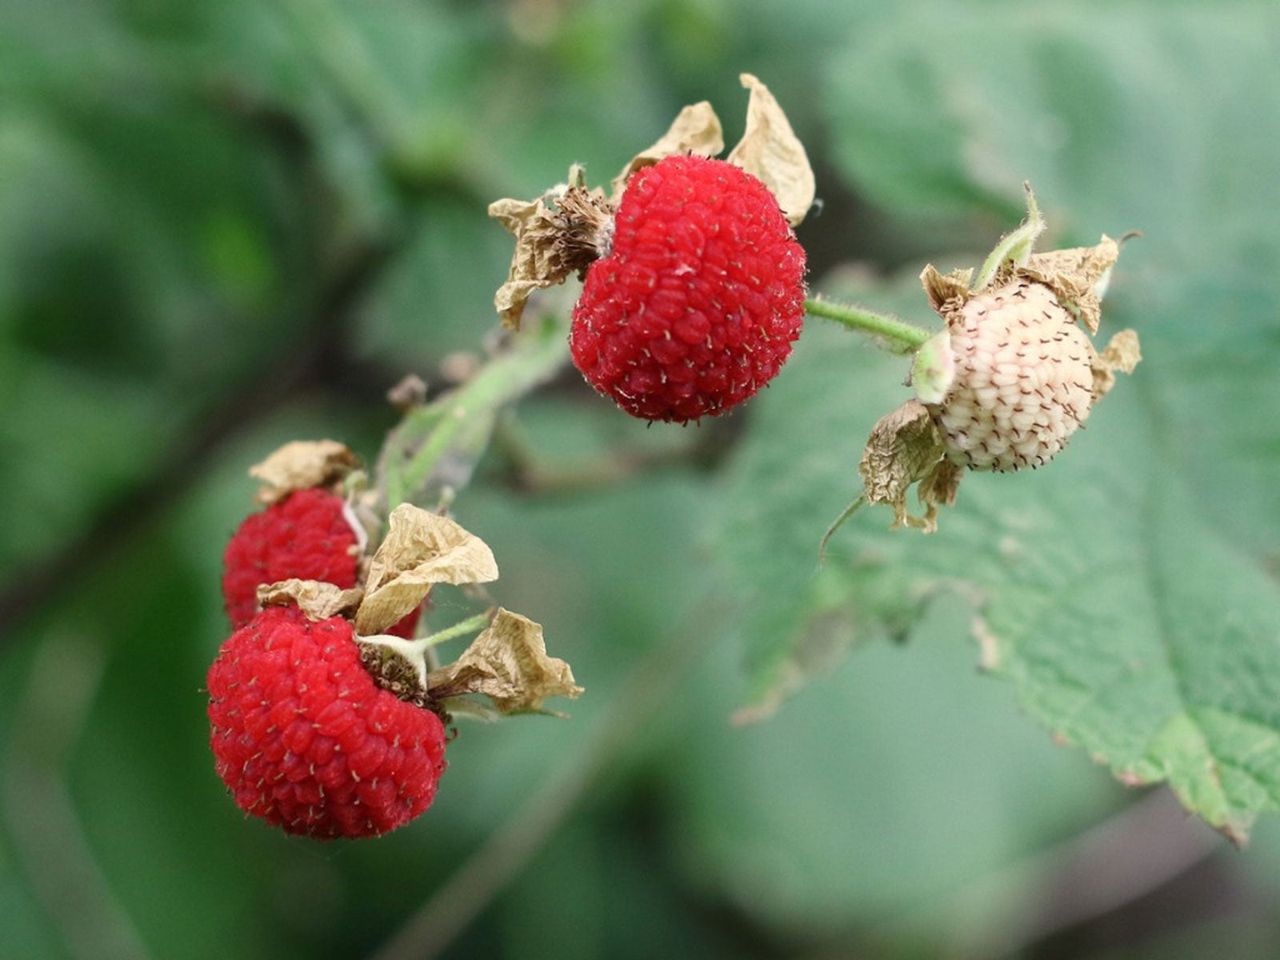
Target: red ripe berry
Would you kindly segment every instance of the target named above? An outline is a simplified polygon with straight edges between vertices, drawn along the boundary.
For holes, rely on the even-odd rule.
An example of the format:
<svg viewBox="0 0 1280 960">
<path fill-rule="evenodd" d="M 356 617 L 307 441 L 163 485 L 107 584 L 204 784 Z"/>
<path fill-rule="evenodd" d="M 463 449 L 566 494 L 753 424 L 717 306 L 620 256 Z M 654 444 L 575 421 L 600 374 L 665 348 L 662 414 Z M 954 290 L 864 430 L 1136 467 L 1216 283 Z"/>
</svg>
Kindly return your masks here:
<svg viewBox="0 0 1280 960">
<path fill-rule="evenodd" d="M 805 256 L 774 196 L 760 180 L 728 162 L 691 156 L 670 156 L 631 175 L 615 218 L 611 250 L 591 265 L 573 315 L 571 346 L 574 363 L 597 391 L 614 399 L 626 412 L 644 419 L 683 422 L 722 413 L 753 395 L 780 371 L 803 322 Z"/>
<path fill-rule="evenodd" d="M 342 498 L 322 488 L 298 490 L 262 511 L 248 517 L 233 536 L 224 553 L 223 590 L 227 613 L 233 627 L 245 626 L 258 612 L 257 586 L 294 578 L 327 582 L 345 589 L 355 584 L 358 564 L 357 537 L 344 513 Z"/>
<path fill-rule="evenodd" d="M 223 593 L 227 613 L 233 627 L 238 628 L 250 622 L 258 612 L 257 587 L 293 578 L 326 582 L 345 589 L 356 585 L 359 557 L 358 539 L 345 513 L 343 498 L 325 489 L 318 487 L 295 491 L 282 500 L 248 517 L 234 534 L 224 553 Z M 419 615 L 415 610 L 387 632 L 404 637 L 412 637 Z"/>
<path fill-rule="evenodd" d="M 291 833 L 323 838 L 376 836 L 406 824 L 429 808 L 445 765 L 445 731 L 439 717 L 378 687 L 362 664 L 350 623 L 339 616 L 313 623 L 296 607 L 269 607 L 225 641 L 207 676 L 211 741 L 216 771 L 240 808 Z"/>
</svg>

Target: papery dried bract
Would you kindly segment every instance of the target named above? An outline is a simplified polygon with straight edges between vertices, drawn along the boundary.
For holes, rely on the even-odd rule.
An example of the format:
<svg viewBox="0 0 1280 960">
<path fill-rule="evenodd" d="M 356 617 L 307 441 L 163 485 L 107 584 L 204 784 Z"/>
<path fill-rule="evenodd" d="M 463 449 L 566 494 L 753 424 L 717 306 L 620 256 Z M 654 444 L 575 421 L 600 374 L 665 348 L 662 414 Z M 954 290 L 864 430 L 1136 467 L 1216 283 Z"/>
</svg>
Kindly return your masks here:
<svg viewBox="0 0 1280 960">
<path fill-rule="evenodd" d="M 750 91 L 746 127 L 742 138 L 725 159 L 762 180 L 775 196 L 792 227 L 803 221 L 813 203 L 816 187 L 814 175 L 804 147 L 794 132 L 781 107 L 765 85 L 753 75 L 744 72 L 740 77 L 741 84 Z"/>
<path fill-rule="evenodd" d="M 1101 301 L 1111 269 L 1118 260 L 1119 242 L 1103 234 L 1099 244 L 1090 247 L 1072 248 L 1031 255 L 1029 260 L 1019 271 L 1021 275 L 1039 281 L 1052 289 L 1060 302 L 1093 334 L 1097 333 L 1101 317 Z"/>
<path fill-rule="evenodd" d="M 390 515 L 388 533 L 370 562 L 366 585 L 366 595 L 356 614 L 356 629 L 362 635 L 379 634 L 419 606 L 435 583 L 463 584 L 489 582 L 498 579 L 498 569 L 491 550 L 484 542 L 450 519 L 408 504 L 401 504 Z"/>
<path fill-rule="evenodd" d="M 364 595 L 363 588 L 356 587 L 343 589 L 331 583 L 320 581 L 293 578 L 275 583 L 260 585 L 257 590 L 259 607 L 296 605 L 314 622 L 356 610 Z"/>
<path fill-rule="evenodd" d="M 927 533 L 937 532 L 938 506 L 953 506 L 956 502 L 959 484 L 964 472 L 961 467 L 945 457 L 920 481 L 917 491 L 918 499 L 925 508 L 925 515 L 920 528 Z"/>
<path fill-rule="evenodd" d="M 1137 332 L 1127 329 L 1115 333 L 1101 354 L 1095 355 L 1092 365 L 1093 382 L 1092 391 L 1095 402 L 1107 393 L 1114 385 L 1116 378 L 1116 370 L 1130 375 L 1142 359 Z"/>
<path fill-rule="evenodd" d="M 456 662 L 430 674 L 427 685 L 429 694 L 450 697 L 466 694 L 480 694 L 489 698 L 501 713 L 541 711 L 545 699 L 556 696 L 575 698 L 584 691 L 575 681 L 570 667 L 565 661 L 547 656 L 542 625 L 499 607 L 493 620 Z"/>
<path fill-rule="evenodd" d="M 937 503 L 953 504 L 959 476 L 953 465 L 945 461 L 945 447 L 941 436 L 927 408 L 914 398 L 879 420 L 873 429 L 859 465 L 867 503 L 891 505 L 895 514 L 894 526 L 918 527 L 930 531 L 936 528 Z M 919 495 L 927 515 L 922 519 L 909 515 L 906 504 L 909 487 L 921 481 Z"/>
<path fill-rule="evenodd" d="M 285 444 L 249 470 L 249 476 L 264 482 L 256 497 L 261 503 L 270 504 L 280 501 L 294 491 L 335 483 L 360 464 L 358 457 L 343 444 L 328 439 L 317 441 L 295 441 Z"/>
<path fill-rule="evenodd" d="M 552 188 L 534 200 L 501 199 L 490 204 L 487 213 L 501 223 L 515 238 L 515 247 L 506 282 L 496 291 L 494 303 L 505 327 L 517 330 L 527 300 L 535 290 L 559 284 L 590 263 L 589 250 L 596 244 L 595 233 L 612 213 L 611 205 L 601 189 L 586 189 L 582 167 L 575 165 L 570 168 L 567 182 Z"/>
<path fill-rule="evenodd" d="M 933 309 L 943 315 L 963 304 L 972 296 L 971 285 L 974 270 L 971 268 L 955 270 L 945 275 L 940 273 L 932 264 L 927 264 L 919 277 L 923 287 Z"/>
<path fill-rule="evenodd" d="M 708 101 L 701 102 L 684 107 L 670 127 L 654 144 L 635 155 L 612 182 L 613 195 L 615 202 L 619 199 L 631 174 L 643 167 L 653 165 L 665 157 L 679 154 L 700 156 L 709 158 L 717 156 L 724 148 L 722 127 L 717 115 Z"/>
</svg>

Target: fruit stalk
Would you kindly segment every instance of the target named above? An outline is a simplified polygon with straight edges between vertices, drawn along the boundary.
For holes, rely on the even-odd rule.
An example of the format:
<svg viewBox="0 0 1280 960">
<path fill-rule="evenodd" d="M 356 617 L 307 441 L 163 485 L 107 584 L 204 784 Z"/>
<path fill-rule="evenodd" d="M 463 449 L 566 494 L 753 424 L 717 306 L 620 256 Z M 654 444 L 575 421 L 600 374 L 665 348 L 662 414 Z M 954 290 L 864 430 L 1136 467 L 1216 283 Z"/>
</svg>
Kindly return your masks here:
<svg viewBox="0 0 1280 960">
<path fill-rule="evenodd" d="M 883 314 L 858 306 L 833 303 L 825 300 L 809 298 L 805 300 L 804 307 L 808 314 L 840 323 L 852 330 L 880 338 L 887 348 L 895 353 L 904 354 L 914 352 L 932 336 L 933 332 L 916 326 L 889 315 Z"/>
<path fill-rule="evenodd" d="M 424 652 L 428 649 L 442 643 L 470 633 L 475 633 L 492 623 L 494 611 L 491 609 L 458 622 L 447 628 L 427 636 L 404 642 L 402 649 L 418 652 Z"/>
<path fill-rule="evenodd" d="M 382 634 L 358 638 L 357 642 L 367 650 L 379 650 L 379 656 L 391 655 L 397 662 L 407 666 L 416 681 L 418 690 L 424 694 L 428 687 L 428 677 L 434 665 L 429 661 L 432 649 L 439 644 L 463 635 L 481 630 L 492 622 L 494 610 L 486 610 L 429 636 L 413 639 L 406 639 L 393 635 Z"/>
</svg>

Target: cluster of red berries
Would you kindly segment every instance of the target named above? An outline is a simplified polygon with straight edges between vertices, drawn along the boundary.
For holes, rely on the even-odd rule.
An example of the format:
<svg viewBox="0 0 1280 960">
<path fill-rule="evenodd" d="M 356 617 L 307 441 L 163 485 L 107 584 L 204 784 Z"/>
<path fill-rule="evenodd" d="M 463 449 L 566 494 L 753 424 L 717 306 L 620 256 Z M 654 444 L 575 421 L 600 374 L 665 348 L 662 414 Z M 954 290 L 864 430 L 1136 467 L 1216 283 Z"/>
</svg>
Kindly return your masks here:
<svg viewBox="0 0 1280 960">
<path fill-rule="evenodd" d="M 323 838 L 376 836 L 404 825 L 429 807 L 445 765 L 445 729 L 440 717 L 381 688 L 362 664 L 351 622 L 340 615 L 313 622 L 297 605 L 258 608 L 257 587 L 289 579 L 318 580 L 346 589 L 357 585 L 362 543 L 342 497 L 322 486 L 295 491 L 244 521 L 225 549 L 223 587 L 226 609 L 234 630 L 208 672 L 209 715 L 216 771 L 241 809 L 291 833 Z M 411 637 L 419 616 L 416 610 L 388 632 Z"/>
</svg>

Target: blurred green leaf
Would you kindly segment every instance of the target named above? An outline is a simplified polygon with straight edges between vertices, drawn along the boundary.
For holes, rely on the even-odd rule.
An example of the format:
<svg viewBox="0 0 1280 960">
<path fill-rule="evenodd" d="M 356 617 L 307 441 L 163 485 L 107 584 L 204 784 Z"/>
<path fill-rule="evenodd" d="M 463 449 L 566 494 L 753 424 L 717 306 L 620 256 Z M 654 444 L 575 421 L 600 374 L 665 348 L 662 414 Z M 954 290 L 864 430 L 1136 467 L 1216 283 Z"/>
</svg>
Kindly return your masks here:
<svg viewBox="0 0 1280 960">
<path fill-rule="evenodd" d="M 80 528 L 101 502 L 137 476 L 163 450 L 153 398 L 135 382 L 94 376 L 22 354 L 0 355 L 0 409 L 20 410 L 22 415 L 0 417 L 0 447 L 13 453 L 0 459 L 0 493 L 8 502 L 23 505 L 10 513 L 0 537 L 0 569 L 9 575 L 27 564 L 35 564 L 51 547 Z"/>
<path fill-rule="evenodd" d="M 1188 681 L 1163 707 L 1199 720 L 1217 755 L 1252 767 L 1215 698 L 1229 689 L 1231 709 L 1268 700 L 1266 648 L 1217 642 L 1272 609 L 1258 571 L 1280 569 L 1276 511 L 1280 240 L 1276 176 L 1277 12 L 1263 3 L 1029 5 L 993 0 L 967 5 L 693 0 L 461 3 L 408 0 L 169 1 L 0 0 L 0 495 L 10 507 L 0 540 L 0 568 L 11 577 L 85 539 L 86 525 L 209 429 L 209 410 L 241 414 L 165 511 L 142 504 L 125 541 L 92 546 L 0 652 L 0 741 L 11 744 L 34 652 L 63 634 L 100 644 L 107 668 L 70 769 L 70 786 L 92 859 L 155 956 L 367 956 L 539 790 L 581 761 L 635 668 L 722 579 L 736 616 L 686 648 L 709 658 L 693 676 L 675 669 L 658 713 L 626 736 L 563 830 L 448 952 L 473 955 L 928 956 L 953 948 L 956 903 L 980 903 L 969 923 L 1000 927 L 989 879 L 1112 812 L 1120 787 L 1013 715 L 1014 694 L 971 674 L 972 649 L 960 639 L 979 603 L 1032 712 L 1113 759 L 1147 751 L 1114 742 L 1112 724 L 1162 702 L 1075 689 L 1152 652 L 1154 599 L 1143 579 L 1161 583 L 1181 669 L 1141 674 Z M 462 728 L 433 811 L 380 843 L 319 845 L 285 837 L 236 811 L 211 770 L 200 684 L 226 627 L 218 589 L 221 546 L 252 503 L 245 467 L 288 438 L 338 435 L 370 458 L 395 417 L 380 398 L 399 373 L 482 343 L 510 242 L 482 213 L 491 198 L 539 193 L 577 160 L 603 181 L 689 102 L 712 99 L 735 140 L 746 99 L 736 80 L 743 69 L 767 80 L 812 153 L 828 207 L 800 232 L 815 268 L 854 253 L 882 266 L 1010 228 L 1028 176 L 1066 243 L 1144 227 L 1117 271 L 1109 317 L 1141 324 L 1148 360 L 1113 393 L 1053 469 L 1025 478 L 969 477 L 934 540 L 884 534 L 886 515 L 867 511 L 842 533 L 828 568 L 814 575 L 816 538 L 854 491 L 857 454 L 873 420 L 901 398 L 902 365 L 833 330 L 809 329 L 784 377 L 735 417 L 691 431 L 631 422 L 571 377 L 519 407 L 519 425 L 540 466 L 564 467 L 696 443 L 699 455 L 731 449 L 727 475 L 668 468 L 604 490 L 525 494 L 495 455 L 455 508 L 496 549 L 503 572 L 493 597 L 535 618 L 587 688 L 567 723 L 541 718 Z M 0 840 L 0 943 L 17 956 L 62 958 L 64 929 L 31 883 L 7 819 Z M 1133 955 L 1274 954 L 1274 926 L 1233 916 L 1203 932 L 1165 931 Z M 1238 886 L 1263 918 L 1276 901 L 1264 828 L 1249 858 L 1223 857 L 1189 889 L 1217 905 Z M 800 693 L 770 724 L 734 730 L 724 720 L 743 700 L 735 655 L 740 636 L 754 653 L 753 695 Z M 1116 612 L 1130 628 L 1110 646 L 1063 643 L 1060 634 Z M 248 391 L 290 383 L 288 364 L 306 360 L 305 395 L 267 412 Z M 1112 567 L 1074 594 L 1043 598 L 1072 571 L 1110 558 Z M 924 300 L 907 286 L 858 290 L 919 318 Z M 444 627 L 472 604 L 442 589 L 430 623 Z M 367 250 L 389 255 L 386 273 L 349 277 Z M 28 775 L 1 749 L 0 783 Z M 1052 910 L 1035 890 L 1004 904 Z M 1152 737 L 1182 775 L 1176 741 Z"/>
<path fill-rule="evenodd" d="M 408 359 L 419 356 L 424 364 L 456 351 L 472 351 L 500 325 L 493 303 L 495 290 L 505 280 L 512 253 L 512 237 L 487 215 L 487 201 L 444 190 L 431 196 L 422 216 L 415 221 L 413 235 L 403 255 L 391 266 L 371 308 L 365 312 L 357 332 L 357 349 L 404 367 Z"/>
<path fill-rule="evenodd" d="M 1012 700 L 973 674 L 970 652 L 954 642 L 953 618 L 964 615 L 962 602 L 941 603 L 905 648 L 877 645 L 821 675 L 773 720 L 735 728 L 726 722 L 734 690 L 723 678 L 735 670 L 731 646 L 721 645 L 690 690 L 693 705 L 685 710 L 670 783 L 684 869 L 700 889 L 721 890 L 742 913 L 809 937 L 833 936 L 853 925 L 886 925 L 910 917 L 910 928 L 930 937 L 945 938 L 966 888 L 1103 815 L 1120 794 L 1073 755 L 1054 749 L 1046 736 L 1019 721 Z M 992 897 L 981 905 L 995 917 L 1003 905 Z M 965 919 L 981 927 L 981 916 Z"/>
<path fill-rule="evenodd" d="M 857 185 L 894 210 L 955 213 L 985 208 L 1008 214 L 1023 180 L 1031 180 L 1047 210 L 1059 210 L 1071 233 L 1092 241 L 1104 223 L 1114 232 L 1139 227 L 1182 270 L 1211 263 L 1246 272 L 1249 266 L 1274 261 L 1280 250 L 1280 235 L 1256 214 L 1280 200 L 1277 179 L 1260 175 L 1262 158 L 1273 156 L 1280 117 L 1262 107 L 1253 93 L 1280 85 L 1280 16 L 1273 5 L 1244 2 L 1206 8 L 1148 2 L 1059 6 L 1000 2 L 975 6 L 962 17 L 947 16 L 944 8 L 913 10 L 857 31 L 828 71 L 828 104 L 840 164 Z"/>
<path fill-rule="evenodd" d="M 726 568 L 740 585 L 772 572 L 778 598 L 751 601 L 747 620 L 763 689 L 793 678 L 804 622 L 822 607 L 818 585 L 841 576 L 855 636 L 882 631 L 941 588 L 970 596 L 987 666 L 1016 684 L 1025 709 L 1127 780 L 1169 781 L 1185 805 L 1233 836 L 1242 837 L 1258 812 L 1280 808 L 1280 590 L 1260 551 L 1280 536 L 1274 490 L 1280 479 L 1280 431 L 1263 412 L 1280 400 L 1271 367 L 1280 353 L 1275 300 L 1242 265 L 1273 262 L 1280 248 L 1265 197 L 1277 188 L 1232 174 L 1263 168 L 1280 133 L 1280 112 L 1263 119 L 1225 94 L 1275 86 L 1275 12 L 1247 6 L 1237 18 L 1188 15 L 1153 23 L 1137 10 L 1009 10 L 993 7 L 988 14 L 920 29 L 914 19 L 886 25 L 831 72 L 845 164 L 887 203 L 971 207 L 1029 177 L 1056 210 L 1072 209 L 1076 232 L 1113 231 L 1132 217 L 1152 233 L 1121 262 L 1107 329 L 1139 322 L 1147 361 L 1100 406 L 1084 435 L 1045 473 L 1008 478 L 973 474 L 961 485 L 960 502 L 933 539 L 879 535 L 874 510 L 857 518 L 838 571 L 815 579 L 801 540 L 822 530 L 815 502 L 830 516 L 857 490 L 851 474 L 870 411 L 888 412 L 904 395 L 886 388 L 885 362 L 840 351 L 832 331 L 811 329 L 783 384 L 760 403 L 760 419 L 736 466 L 719 542 L 735 545 Z M 1192 263 L 1220 272 L 1214 300 L 1186 272 Z M 866 587 L 874 570 L 892 571 L 896 603 Z M 1165 159 L 1161 191 L 1148 189 L 1154 157 Z M 1201 85 L 1187 62 L 1199 62 L 1213 79 Z M 880 79 L 884 96 L 866 96 L 872 76 Z M 950 57 L 929 56 L 945 35 Z"/>
<path fill-rule="evenodd" d="M 843 586 L 853 638 L 902 626 L 902 613 L 942 589 L 970 597 L 988 645 L 982 656 L 993 671 L 1016 682 L 1025 709 L 1124 777 L 1145 783 L 1168 779 L 1186 805 L 1229 832 L 1243 836 L 1255 813 L 1280 805 L 1280 656 L 1276 643 L 1280 590 L 1248 549 L 1222 535 L 1184 484 L 1172 452 L 1198 442 L 1197 422 L 1171 426 L 1155 396 L 1179 366 L 1165 367 L 1165 341 L 1157 327 L 1149 338 L 1146 363 L 1100 404 L 1087 429 L 1049 469 L 1030 475 L 969 475 L 961 485 L 959 505 L 942 515 L 936 537 L 883 532 L 884 512 L 865 511 L 838 536 L 832 569 L 813 577 L 817 537 L 857 486 L 852 468 L 874 411 L 889 411 L 905 394 L 890 384 L 893 361 L 857 355 L 860 346 L 833 330 L 810 329 L 787 377 L 758 405 L 756 429 L 735 463 L 719 536 L 726 568 L 747 604 L 742 619 L 765 687 L 786 680 L 807 620 L 831 605 L 820 594 Z M 1252 519 L 1274 537 L 1280 518 L 1274 510 Z M 1274 436 L 1275 424 L 1251 417 L 1257 435 Z M 875 589 L 879 570 L 893 586 L 891 595 Z M 747 586 L 763 582 L 772 588 L 762 597 Z M 1280 459 L 1266 463 L 1270 477 L 1280 472 Z M 1247 346 L 1215 359 L 1226 365 Z"/>
</svg>

